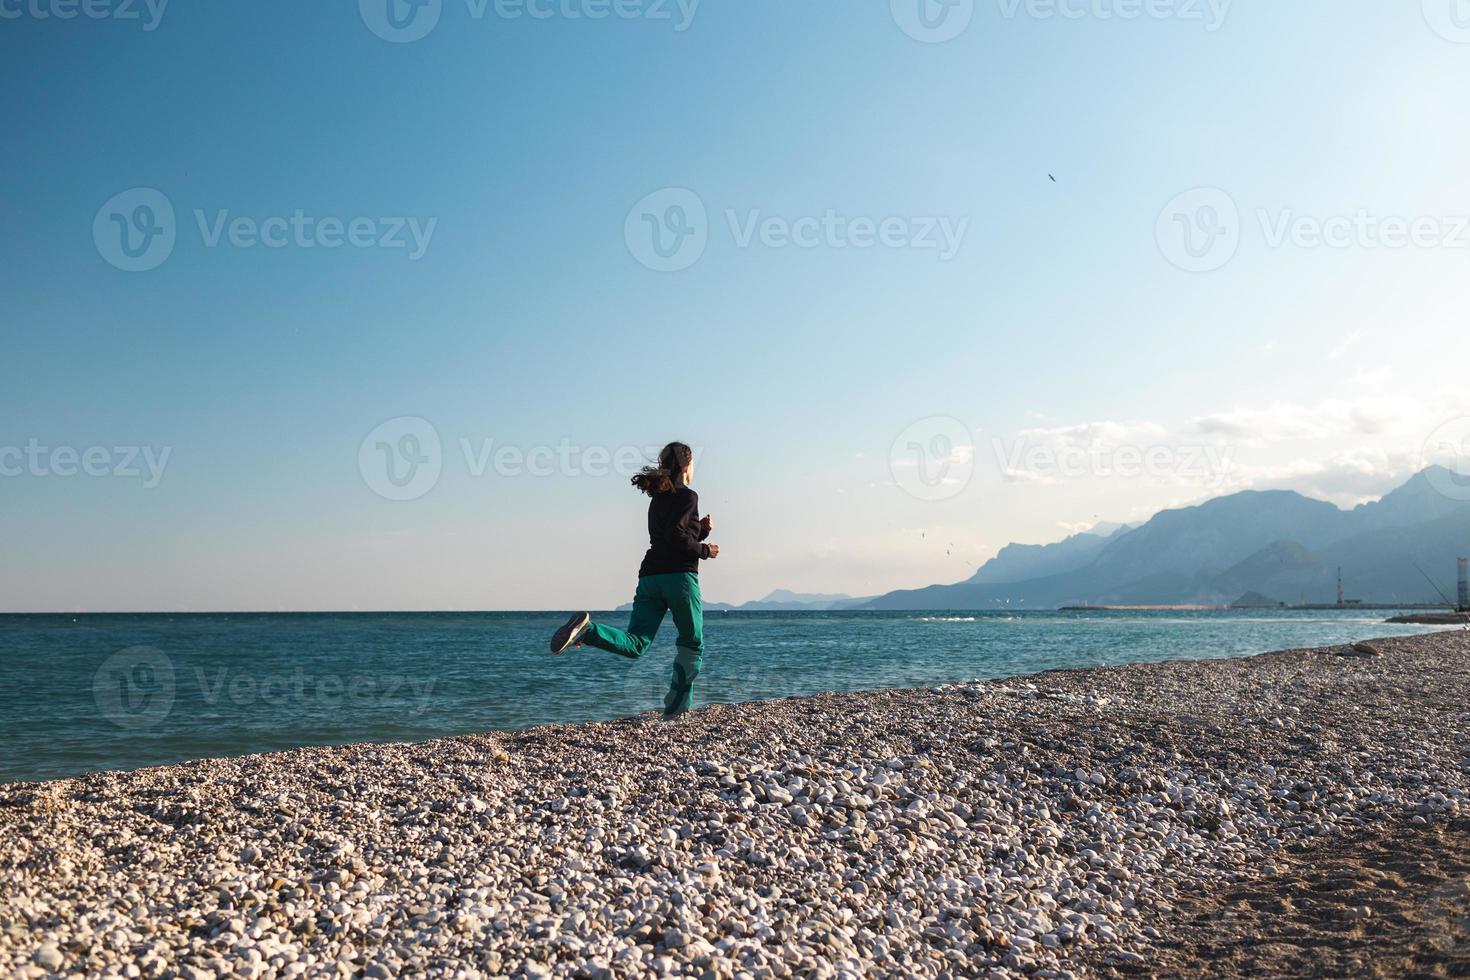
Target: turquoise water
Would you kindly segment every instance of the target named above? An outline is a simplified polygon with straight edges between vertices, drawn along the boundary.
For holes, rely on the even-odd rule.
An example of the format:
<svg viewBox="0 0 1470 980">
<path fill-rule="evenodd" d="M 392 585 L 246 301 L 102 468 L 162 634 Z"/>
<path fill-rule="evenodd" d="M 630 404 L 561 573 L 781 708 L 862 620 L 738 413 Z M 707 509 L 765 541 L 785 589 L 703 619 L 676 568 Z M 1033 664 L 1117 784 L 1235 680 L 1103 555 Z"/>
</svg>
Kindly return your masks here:
<svg viewBox="0 0 1470 980">
<path fill-rule="evenodd" d="M 565 616 L 536 613 L 451 614 L 0 615 L 0 781 L 38 779 L 315 744 L 415 740 L 451 734 L 628 716 L 660 706 L 672 661 L 674 632 L 668 622 L 649 655 L 637 663 L 586 648 L 555 659 L 545 654 L 547 637 Z M 711 613 L 706 620 L 706 668 L 696 688 L 696 703 L 747 701 L 826 691 L 922 686 L 1078 666 L 1233 656 L 1425 631 L 1382 623 L 1387 612 L 1270 612 L 1257 613 Z"/>
</svg>

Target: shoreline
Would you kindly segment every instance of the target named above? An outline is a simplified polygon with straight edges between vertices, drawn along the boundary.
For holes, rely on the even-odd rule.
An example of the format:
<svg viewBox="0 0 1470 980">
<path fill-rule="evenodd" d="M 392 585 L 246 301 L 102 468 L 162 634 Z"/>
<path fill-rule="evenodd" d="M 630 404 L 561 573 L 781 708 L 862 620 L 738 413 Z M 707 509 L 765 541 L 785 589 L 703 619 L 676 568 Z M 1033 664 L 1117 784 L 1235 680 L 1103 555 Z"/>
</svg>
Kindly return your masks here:
<svg viewBox="0 0 1470 980">
<path fill-rule="evenodd" d="M 1180 968 L 1176 910 L 1223 887 L 1272 878 L 1292 850 L 1366 831 L 1434 827 L 1470 816 L 1470 637 L 1451 631 L 1242 658 L 1061 670 L 1008 680 L 709 706 L 672 725 L 640 717 L 399 744 L 311 748 L 0 787 L 0 970 L 27 977 L 75 969 L 104 977 L 134 963 L 144 976 L 211 976 L 244 962 L 245 975 L 406 975 L 428 971 L 500 976 L 690 972 L 717 977 L 905 973 L 923 976 L 1144 969 L 1157 956 Z"/>
<path fill-rule="evenodd" d="M 1386 620 L 1386 624 L 1410 625 L 1470 626 L 1470 613 L 1452 612 L 1442 612 L 1438 613 L 1425 613 L 1405 615 L 1392 617 Z"/>
</svg>

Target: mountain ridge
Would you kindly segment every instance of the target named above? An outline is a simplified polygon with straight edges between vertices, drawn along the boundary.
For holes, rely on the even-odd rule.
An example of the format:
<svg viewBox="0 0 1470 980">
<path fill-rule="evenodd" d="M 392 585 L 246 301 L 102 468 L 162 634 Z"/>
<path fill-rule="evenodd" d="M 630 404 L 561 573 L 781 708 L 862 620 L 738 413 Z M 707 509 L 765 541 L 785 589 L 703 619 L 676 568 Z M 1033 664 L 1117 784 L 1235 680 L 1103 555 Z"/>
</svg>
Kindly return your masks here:
<svg viewBox="0 0 1470 980">
<path fill-rule="evenodd" d="M 1008 545 L 965 582 L 889 592 L 861 608 L 900 610 L 1019 608 L 1054 608 L 1061 605 L 1179 603 L 1224 605 L 1249 592 L 1322 603 L 1336 601 L 1336 567 L 1350 575 L 1356 596 L 1373 602 L 1440 602 L 1438 592 L 1417 572 L 1418 567 L 1453 568 L 1450 558 L 1470 553 L 1470 502 L 1438 492 L 1453 475 L 1439 467 L 1429 467 L 1379 499 L 1347 510 L 1288 490 L 1248 490 L 1161 512 L 1137 527 L 1120 529 L 1098 542 L 1077 534 L 1050 545 Z M 1037 570 L 1044 574 L 1006 579 L 1007 575 Z"/>
<path fill-rule="evenodd" d="M 844 593 L 829 594 L 813 593 L 799 593 L 784 589 L 775 589 L 765 597 L 738 604 L 719 602 L 705 602 L 702 607 L 707 611 L 826 611 L 855 608 L 871 601 L 874 597 L 854 597 Z M 625 603 L 616 607 L 615 611 L 623 612 L 631 610 L 633 603 Z"/>
</svg>

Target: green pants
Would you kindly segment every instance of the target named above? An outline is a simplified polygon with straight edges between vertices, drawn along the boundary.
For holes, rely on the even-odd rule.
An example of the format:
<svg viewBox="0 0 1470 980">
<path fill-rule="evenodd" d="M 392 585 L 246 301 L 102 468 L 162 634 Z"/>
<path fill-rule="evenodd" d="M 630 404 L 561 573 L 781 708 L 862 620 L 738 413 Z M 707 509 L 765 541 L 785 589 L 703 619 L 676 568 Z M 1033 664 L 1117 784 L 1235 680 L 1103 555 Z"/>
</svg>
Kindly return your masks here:
<svg viewBox="0 0 1470 980">
<path fill-rule="evenodd" d="M 639 577 L 627 631 L 593 622 L 581 641 L 587 645 L 633 659 L 640 658 L 648 650 L 667 612 L 671 612 L 677 631 L 677 648 L 670 689 L 665 699 L 665 717 L 671 717 L 688 710 L 691 706 L 693 684 L 701 669 L 703 657 L 702 621 L 702 599 L 697 575 L 692 573 L 675 573 Z"/>
</svg>

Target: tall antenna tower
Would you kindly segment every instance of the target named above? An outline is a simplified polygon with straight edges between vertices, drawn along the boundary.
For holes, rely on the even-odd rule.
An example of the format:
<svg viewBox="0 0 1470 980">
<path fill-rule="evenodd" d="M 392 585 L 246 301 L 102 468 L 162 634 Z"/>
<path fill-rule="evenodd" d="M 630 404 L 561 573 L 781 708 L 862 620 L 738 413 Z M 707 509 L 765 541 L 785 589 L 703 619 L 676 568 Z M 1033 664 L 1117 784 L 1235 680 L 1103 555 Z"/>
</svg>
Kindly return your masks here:
<svg viewBox="0 0 1470 980">
<path fill-rule="evenodd" d="M 1336 604 L 1340 607 L 1345 605 L 1341 566 L 1337 567 L 1337 583 Z"/>
</svg>

